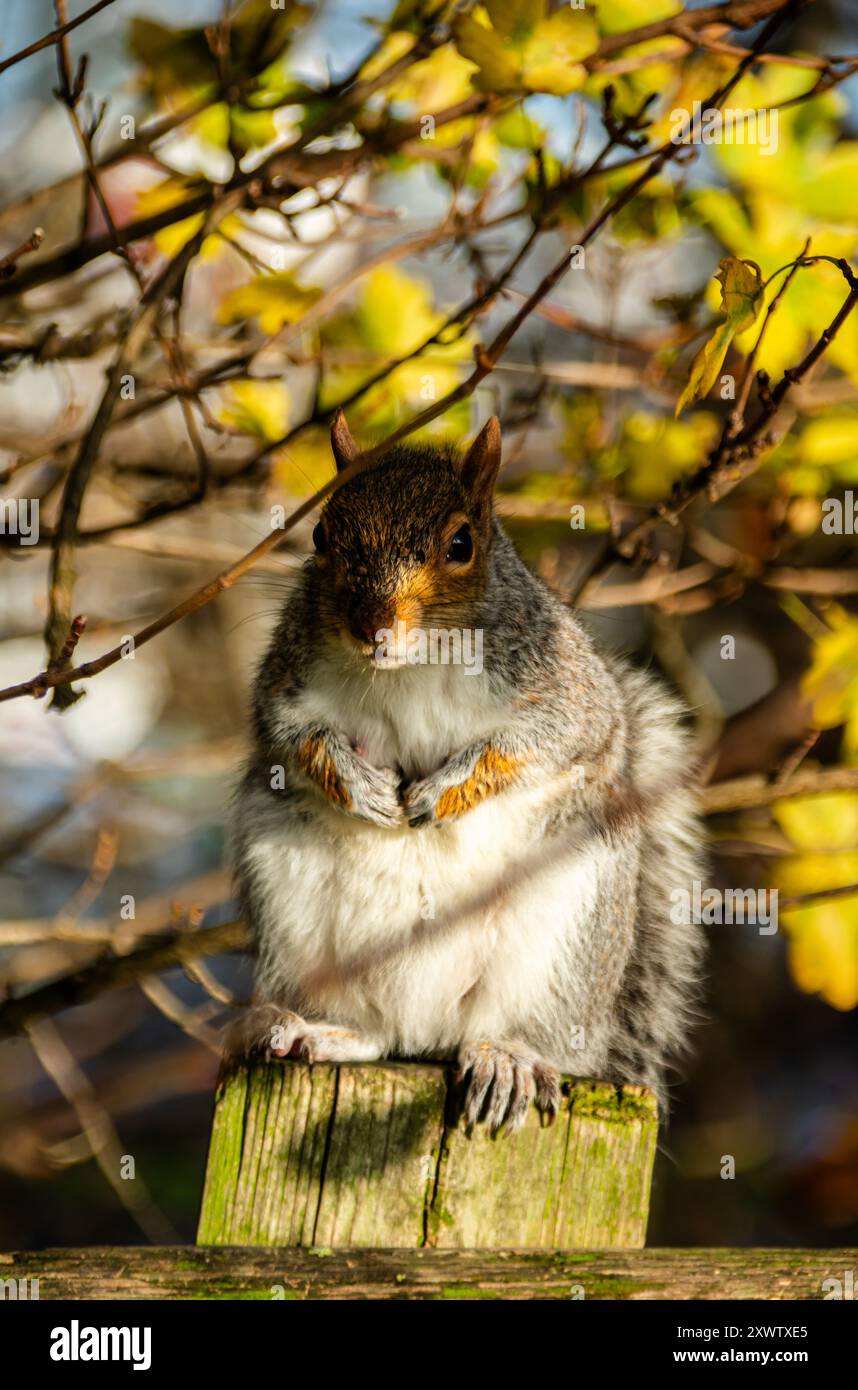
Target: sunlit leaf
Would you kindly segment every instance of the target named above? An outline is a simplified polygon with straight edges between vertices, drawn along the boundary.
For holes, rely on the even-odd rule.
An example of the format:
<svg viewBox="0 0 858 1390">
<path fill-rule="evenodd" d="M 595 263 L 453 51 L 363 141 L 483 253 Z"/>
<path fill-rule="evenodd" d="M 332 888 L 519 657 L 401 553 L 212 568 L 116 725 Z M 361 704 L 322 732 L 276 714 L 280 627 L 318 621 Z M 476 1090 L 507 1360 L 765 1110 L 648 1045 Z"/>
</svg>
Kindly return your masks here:
<svg viewBox="0 0 858 1390">
<path fill-rule="evenodd" d="M 813 703 L 813 723 L 820 728 L 835 727 L 858 715 L 858 618 L 833 603 L 826 609 L 825 618 L 829 630 L 817 637 L 813 644 L 812 662 L 802 681 L 803 694 Z"/>
<path fill-rule="evenodd" d="M 792 975 L 801 991 L 811 994 L 820 994 L 825 1001 L 838 1010 L 845 1011 L 858 1007 L 858 892 L 854 898 L 824 902 L 781 914 L 782 924 L 790 939 L 789 962 Z M 858 873 L 858 856 L 852 855 L 850 865 L 842 864 L 843 872 Z"/>
<path fill-rule="evenodd" d="M 458 49 L 461 55 L 477 66 L 478 71 L 473 80 L 474 84 L 485 90 L 500 92 L 520 89 L 522 85 L 520 60 L 514 52 L 506 48 L 499 34 L 485 22 L 471 14 L 464 14 L 456 22 L 454 32 Z"/>
<path fill-rule="evenodd" d="M 606 34 L 613 34 L 641 27 L 678 14 L 682 11 L 682 0 L 588 0 L 587 8 L 593 11 L 602 32 Z"/>
<path fill-rule="evenodd" d="M 707 412 L 699 412 L 686 421 L 676 421 L 644 411 L 635 411 L 628 416 L 616 452 L 617 462 L 621 468 L 624 494 L 633 500 L 654 501 L 667 496 L 674 481 L 692 472 L 702 464 L 717 435 L 717 422 L 715 417 Z"/>
<path fill-rule="evenodd" d="M 394 266 L 382 266 L 362 279 L 355 306 L 327 320 L 320 331 L 325 351 L 326 371 L 320 395 L 322 405 L 329 406 L 357 391 L 385 365 L 420 348 L 444 323 L 444 314 L 435 307 L 429 285 Z M 417 414 L 459 384 L 462 372 L 457 364 L 470 358 L 472 345 L 466 336 L 448 344 L 437 344 L 397 368 L 362 395 L 348 415 L 356 427 L 382 434 L 394 428 L 407 415 Z M 420 431 L 428 437 L 457 437 L 467 431 L 469 423 L 468 402 L 464 402 Z"/>
<path fill-rule="evenodd" d="M 778 862 L 777 885 L 781 900 L 858 884 L 858 796 L 849 792 L 783 800 L 773 807 L 773 816 L 800 853 Z M 806 993 L 819 993 L 833 1007 L 844 1010 L 858 1006 L 858 894 L 780 911 L 780 923 L 789 938 L 789 965 L 797 986 Z"/>
<path fill-rule="evenodd" d="M 288 272 L 274 272 L 261 275 L 229 292 L 218 307 L 218 322 L 229 324 L 252 318 L 258 319 L 262 332 L 272 336 L 287 324 L 297 322 L 320 298 L 322 291 L 318 288 L 300 286 Z"/>
<path fill-rule="evenodd" d="M 590 16 L 581 11 L 566 8 L 558 10 L 538 24 L 526 43 L 523 54 L 522 69 L 525 86 L 531 90 L 564 95 L 579 88 L 588 74 L 579 61 L 594 51 L 598 44 L 598 33 Z"/>
<path fill-rule="evenodd" d="M 717 379 L 729 346 L 736 334 L 754 325 L 763 303 L 763 288 L 760 270 L 755 263 L 729 257 L 721 259 L 718 279 L 721 285 L 722 312 L 726 315 L 724 321 L 696 355 L 692 362 L 687 383 L 677 403 L 675 414 L 678 416 L 686 406 L 705 396 Z"/>
<path fill-rule="evenodd" d="M 470 94 L 474 65 L 461 55 L 452 44 L 445 44 L 434 51 L 428 58 L 413 64 L 385 90 L 392 101 L 408 103 L 416 114 L 432 113 L 457 104 Z M 441 127 L 437 133 L 439 136 L 446 127 Z"/>
<path fill-rule="evenodd" d="M 564 8 L 546 16 L 544 0 L 534 3 L 521 0 L 487 0 L 486 6 L 459 17 L 454 24 L 454 36 L 459 52 L 479 69 L 472 80 L 481 89 L 491 91 L 537 91 L 563 95 L 579 88 L 588 74 L 580 61 L 596 50 L 599 40 L 598 29 L 591 15 L 582 10 Z"/>
<path fill-rule="evenodd" d="M 796 849 L 808 852 L 858 849 L 858 796 L 847 792 L 788 798 L 774 804 L 773 816 Z M 789 892 L 813 891 L 821 886 L 814 880 L 798 887 L 790 887 Z"/>
<path fill-rule="evenodd" d="M 179 206 L 190 199 L 200 188 L 187 180 L 178 177 L 166 179 L 140 192 L 136 200 L 136 216 L 142 219 L 153 216 Z M 200 213 L 180 220 L 158 231 L 154 236 L 155 246 L 161 254 L 169 258 L 173 258 L 204 224 L 204 214 Z"/>
<path fill-rule="evenodd" d="M 289 403 L 287 390 L 280 381 L 256 381 L 248 380 L 231 383 L 225 388 L 218 416 L 223 423 L 243 433 L 252 435 L 266 442 L 271 442 L 282 437 L 287 432 Z"/>
</svg>

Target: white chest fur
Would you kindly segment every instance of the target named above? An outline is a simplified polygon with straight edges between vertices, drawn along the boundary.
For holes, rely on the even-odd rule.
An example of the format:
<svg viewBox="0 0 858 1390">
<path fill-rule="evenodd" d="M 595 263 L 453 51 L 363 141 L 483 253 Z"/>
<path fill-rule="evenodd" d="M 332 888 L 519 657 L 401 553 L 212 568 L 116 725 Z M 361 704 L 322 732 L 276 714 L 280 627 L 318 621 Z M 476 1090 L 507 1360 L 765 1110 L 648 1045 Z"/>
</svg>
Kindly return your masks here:
<svg viewBox="0 0 858 1390">
<path fill-rule="evenodd" d="M 360 1027 L 384 1038 L 389 1046 L 408 1053 L 453 1047 L 472 1031 L 498 1034 L 516 1011 L 536 1006 L 576 924 L 593 911 L 605 849 L 581 844 L 575 826 L 566 827 L 562 849 L 544 840 L 543 791 L 508 790 L 448 824 L 390 831 L 351 818 L 311 797 L 312 821 L 285 816 L 275 800 L 259 796 L 259 831 L 251 852 L 255 875 L 262 883 L 270 917 L 262 969 L 265 984 L 275 995 L 299 992 L 323 1017 Z M 327 669 L 304 699 L 305 715 L 340 730 L 377 765 L 401 767 L 409 779 L 431 773 L 452 754 L 499 728 L 503 712 L 487 691 L 485 678 L 449 666 L 372 672 L 345 665 Z"/>
<path fill-rule="evenodd" d="M 368 760 L 378 766 L 400 767 L 410 780 L 436 770 L 452 754 L 495 731 L 505 716 L 502 706 L 490 694 L 485 673 L 473 674 L 461 665 L 424 665 L 377 671 L 358 658 L 349 660 L 347 656 L 320 664 L 314 682 L 301 701 L 309 719 L 319 719 L 337 729 L 365 750 Z"/>
</svg>

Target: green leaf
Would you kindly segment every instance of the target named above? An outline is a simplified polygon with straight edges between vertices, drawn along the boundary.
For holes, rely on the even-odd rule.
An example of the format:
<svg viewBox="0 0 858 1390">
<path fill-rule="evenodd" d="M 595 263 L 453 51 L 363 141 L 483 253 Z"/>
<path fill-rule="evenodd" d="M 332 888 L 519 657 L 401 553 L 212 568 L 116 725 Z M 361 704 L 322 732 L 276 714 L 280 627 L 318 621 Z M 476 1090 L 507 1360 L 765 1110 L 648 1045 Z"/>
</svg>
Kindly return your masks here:
<svg viewBox="0 0 858 1390">
<path fill-rule="evenodd" d="M 677 418 L 686 406 L 704 397 L 715 383 L 729 347 L 736 334 L 753 326 L 759 314 L 763 301 L 763 288 L 760 268 L 753 262 L 726 257 L 721 260 L 717 278 L 721 284 L 722 312 L 726 315 L 725 320 L 695 356 L 691 365 L 688 381 L 677 403 L 675 414 Z"/>
</svg>

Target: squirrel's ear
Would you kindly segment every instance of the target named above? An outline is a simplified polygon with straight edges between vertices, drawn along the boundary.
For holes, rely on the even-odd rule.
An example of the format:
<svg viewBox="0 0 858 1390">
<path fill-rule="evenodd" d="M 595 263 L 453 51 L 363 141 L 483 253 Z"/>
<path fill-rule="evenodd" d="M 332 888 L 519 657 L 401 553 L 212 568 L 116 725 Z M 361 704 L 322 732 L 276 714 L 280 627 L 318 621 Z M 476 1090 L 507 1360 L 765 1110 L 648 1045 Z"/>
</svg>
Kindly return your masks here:
<svg viewBox="0 0 858 1390">
<path fill-rule="evenodd" d="M 488 504 L 501 462 L 501 428 L 496 416 L 492 415 L 471 445 L 460 466 L 461 479 L 467 492 L 480 507 Z"/>
<path fill-rule="evenodd" d="M 343 471 L 360 453 L 359 447 L 351 433 L 343 410 L 339 409 L 334 418 L 331 430 L 331 444 L 336 466 L 338 472 Z"/>
</svg>

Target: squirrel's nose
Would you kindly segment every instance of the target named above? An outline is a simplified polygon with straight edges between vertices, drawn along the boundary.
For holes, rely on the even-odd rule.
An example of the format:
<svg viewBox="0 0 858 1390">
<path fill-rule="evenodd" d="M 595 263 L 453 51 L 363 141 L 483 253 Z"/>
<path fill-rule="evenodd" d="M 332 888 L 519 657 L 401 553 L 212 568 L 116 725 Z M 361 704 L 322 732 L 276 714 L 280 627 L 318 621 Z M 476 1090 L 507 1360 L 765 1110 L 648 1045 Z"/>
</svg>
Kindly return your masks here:
<svg viewBox="0 0 858 1390">
<path fill-rule="evenodd" d="M 393 619 L 389 613 L 385 612 L 367 616 L 363 614 L 353 616 L 349 623 L 349 630 L 357 640 L 372 645 L 376 644 L 376 635 L 379 631 L 393 627 Z"/>
</svg>

